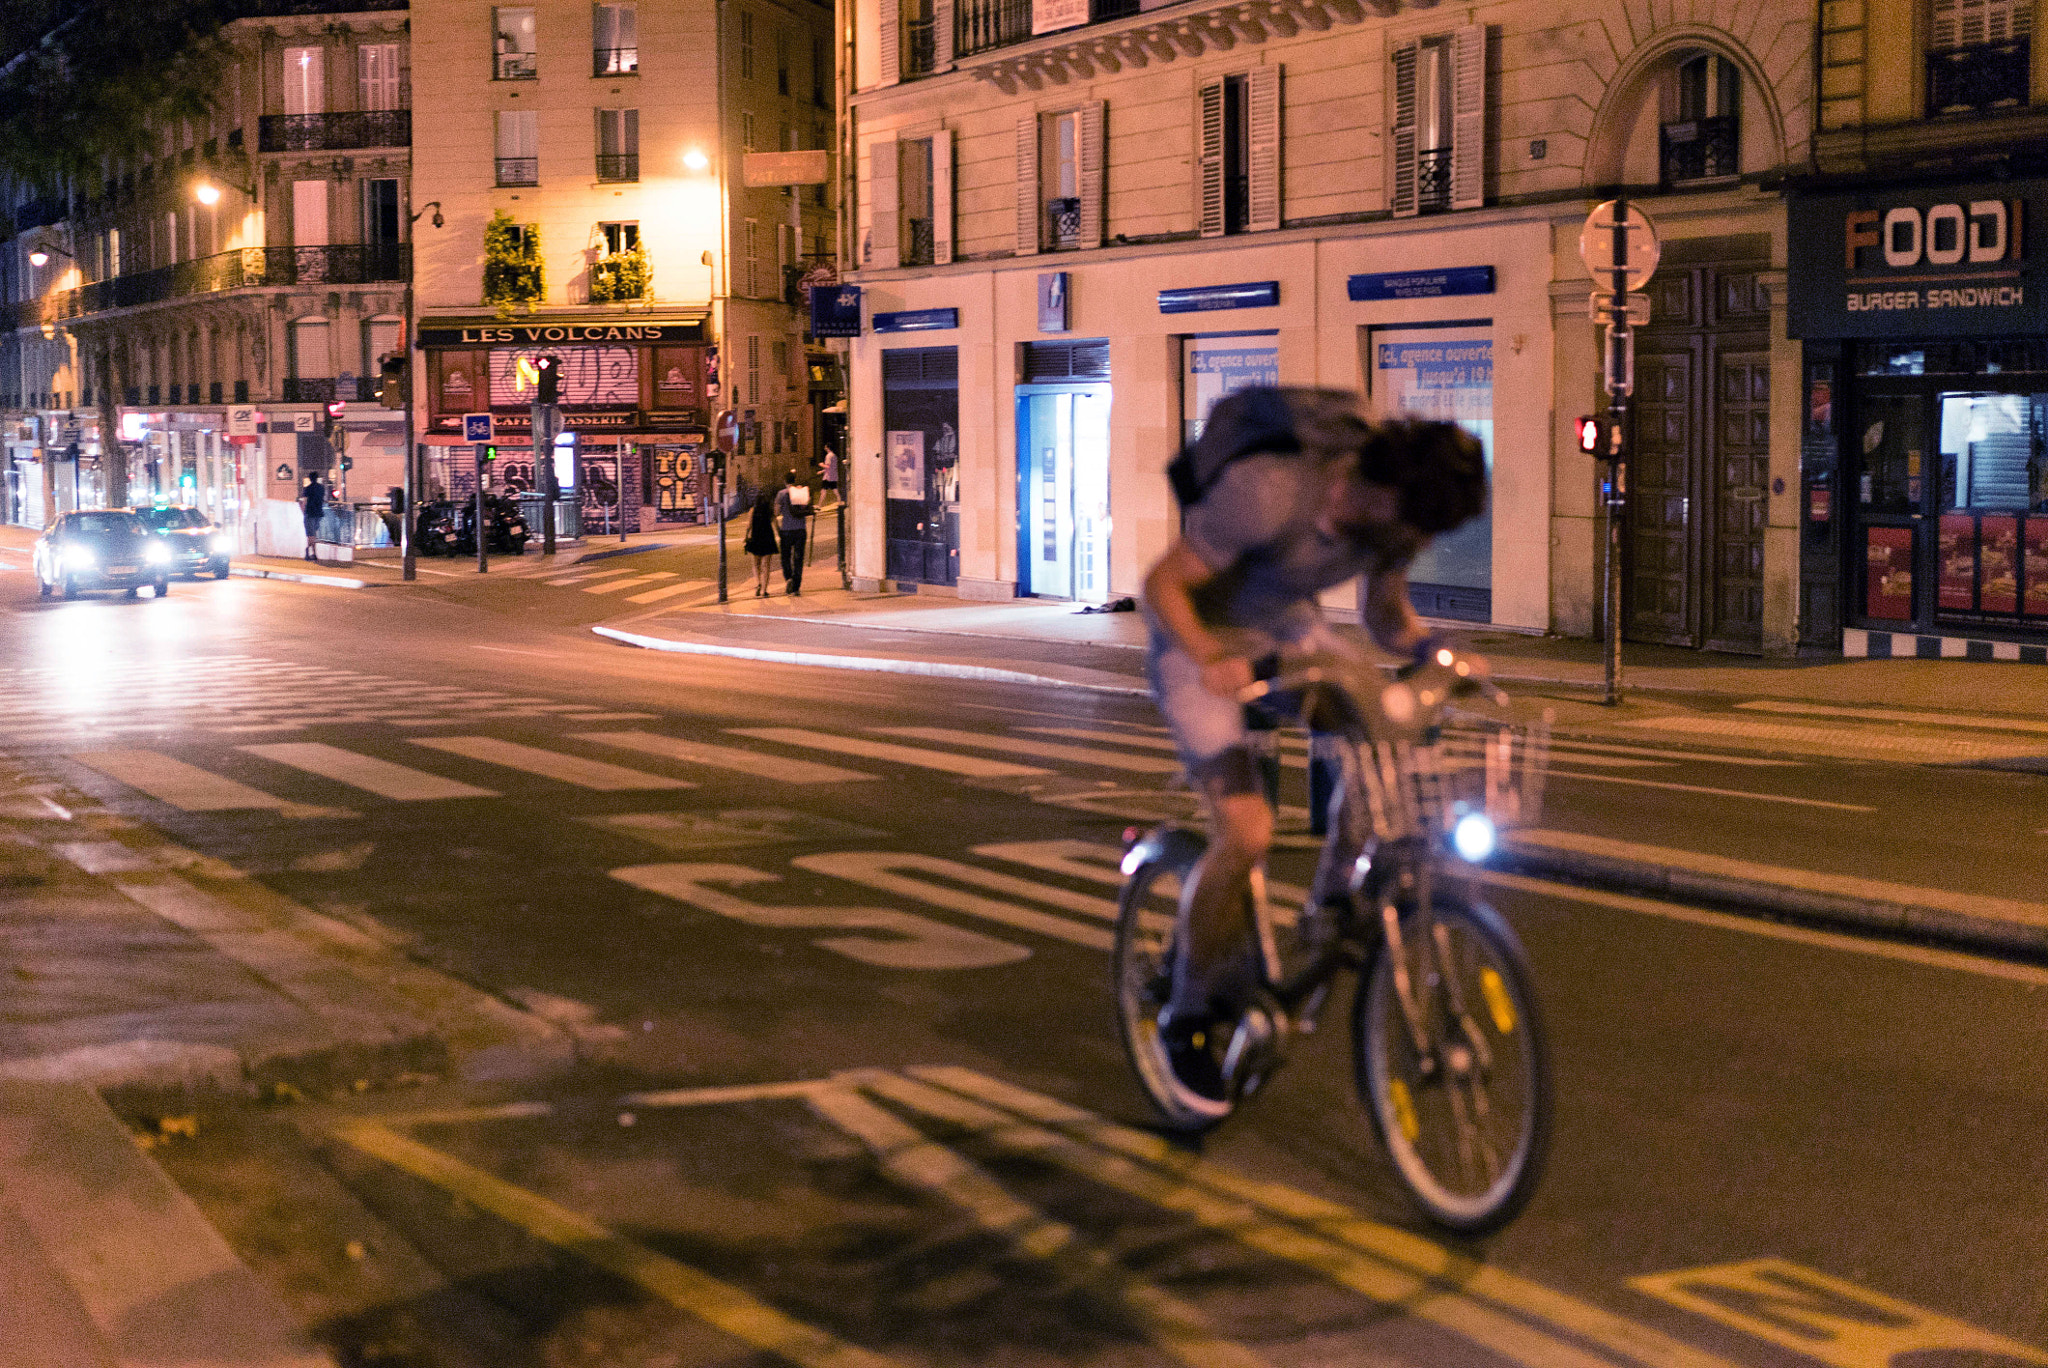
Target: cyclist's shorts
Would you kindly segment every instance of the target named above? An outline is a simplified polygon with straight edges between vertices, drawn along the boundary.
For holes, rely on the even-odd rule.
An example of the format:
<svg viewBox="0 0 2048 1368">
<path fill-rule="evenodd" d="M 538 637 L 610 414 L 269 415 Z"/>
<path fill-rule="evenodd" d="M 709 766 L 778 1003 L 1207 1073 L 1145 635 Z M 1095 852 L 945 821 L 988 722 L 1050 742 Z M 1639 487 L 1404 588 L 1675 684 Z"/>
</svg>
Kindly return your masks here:
<svg viewBox="0 0 2048 1368">
<path fill-rule="evenodd" d="M 1192 784 L 1200 791 L 1227 796 L 1264 792 L 1259 768 L 1249 746 L 1244 704 L 1212 694 L 1201 683 L 1201 669 L 1191 657 L 1156 631 L 1150 634 L 1147 657 L 1147 674 L 1156 703 L 1169 729 Z"/>
</svg>

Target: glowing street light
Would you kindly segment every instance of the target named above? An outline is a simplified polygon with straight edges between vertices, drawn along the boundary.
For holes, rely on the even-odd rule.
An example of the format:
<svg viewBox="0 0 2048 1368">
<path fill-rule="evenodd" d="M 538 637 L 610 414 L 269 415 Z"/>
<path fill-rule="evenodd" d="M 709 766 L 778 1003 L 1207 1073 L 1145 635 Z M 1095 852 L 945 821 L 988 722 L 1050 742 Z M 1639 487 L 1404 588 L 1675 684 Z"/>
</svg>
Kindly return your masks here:
<svg viewBox="0 0 2048 1368">
<path fill-rule="evenodd" d="M 705 153 L 698 149 L 692 148 L 684 153 L 682 160 L 684 167 L 693 172 L 701 172 L 707 169 L 709 165 L 709 160 Z"/>
<path fill-rule="evenodd" d="M 222 196 L 221 189 L 209 182 L 202 182 L 195 189 L 194 193 L 199 202 L 210 207 L 218 203 Z"/>
</svg>

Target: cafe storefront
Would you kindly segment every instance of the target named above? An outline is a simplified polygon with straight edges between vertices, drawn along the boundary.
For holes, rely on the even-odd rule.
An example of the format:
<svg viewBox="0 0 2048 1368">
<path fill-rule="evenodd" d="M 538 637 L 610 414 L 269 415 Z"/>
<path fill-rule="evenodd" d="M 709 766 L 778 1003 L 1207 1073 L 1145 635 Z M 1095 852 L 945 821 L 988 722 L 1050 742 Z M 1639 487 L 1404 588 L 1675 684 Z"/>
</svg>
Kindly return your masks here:
<svg viewBox="0 0 2048 1368">
<path fill-rule="evenodd" d="M 2048 662 L 2048 285 L 2036 280 L 2033 263 L 2048 258 L 2048 181 L 2007 181 L 1796 196 L 1790 208 L 1788 327 L 1804 346 L 1801 530 L 1801 640 L 1821 647 L 1838 638 L 1846 656 L 1944 656 Z"/>
</svg>

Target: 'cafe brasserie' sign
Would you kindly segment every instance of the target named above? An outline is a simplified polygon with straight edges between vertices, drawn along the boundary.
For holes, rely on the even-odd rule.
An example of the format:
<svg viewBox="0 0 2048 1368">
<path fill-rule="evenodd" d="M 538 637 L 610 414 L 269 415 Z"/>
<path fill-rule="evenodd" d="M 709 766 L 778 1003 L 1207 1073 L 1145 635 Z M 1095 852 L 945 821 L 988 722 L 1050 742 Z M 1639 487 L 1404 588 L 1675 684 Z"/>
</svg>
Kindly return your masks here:
<svg viewBox="0 0 2048 1368">
<path fill-rule="evenodd" d="M 1791 203 L 1787 293 L 1789 332 L 1804 338 L 1871 338 L 1970 337 L 2048 331 L 2047 288 L 2031 279 L 2031 263 L 2040 257 L 2033 206 L 2035 182 L 2006 182 L 1997 184 L 1798 197 Z"/>
</svg>

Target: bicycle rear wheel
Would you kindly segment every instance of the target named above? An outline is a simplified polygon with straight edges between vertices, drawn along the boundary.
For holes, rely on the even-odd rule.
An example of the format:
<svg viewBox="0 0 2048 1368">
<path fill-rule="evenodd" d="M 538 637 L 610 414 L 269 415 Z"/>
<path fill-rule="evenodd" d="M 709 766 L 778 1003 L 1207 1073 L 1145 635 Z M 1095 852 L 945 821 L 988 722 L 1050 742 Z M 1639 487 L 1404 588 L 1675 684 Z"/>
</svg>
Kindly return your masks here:
<svg viewBox="0 0 2048 1368">
<path fill-rule="evenodd" d="M 1547 1155 L 1552 1107 L 1546 1048 L 1524 953 L 1511 929 L 1490 907 L 1439 893 L 1427 919 L 1404 909 L 1400 928 L 1420 1020 L 1421 1048 L 1400 1001 L 1394 955 L 1385 944 L 1377 949 L 1355 996 L 1353 1041 L 1356 1082 L 1367 1113 L 1411 1199 L 1434 1224 L 1464 1235 L 1496 1230 L 1517 1215 L 1533 1193 Z"/>
<path fill-rule="evenodd" d="M 1192 831 L 1175 830 L 1163 840 L 1148 841 L 1155 853 L 1129 874 L 1120 893 L 1113 947 L 1113 971 L 1121 1038 L 1137 1078 L 1166 1126 L 1191 1134 L 1211 1128 L 1229 1116 L 1234 1107 L 1231 1101 L 1211 1098 L 1186 1086 L 1177 1076 L 1158 1032 L 1158 1015 L 1167 1003 L 1171 988 L 1178 889 L 1205 849 L 1205 842 Z"/>
</svg>

